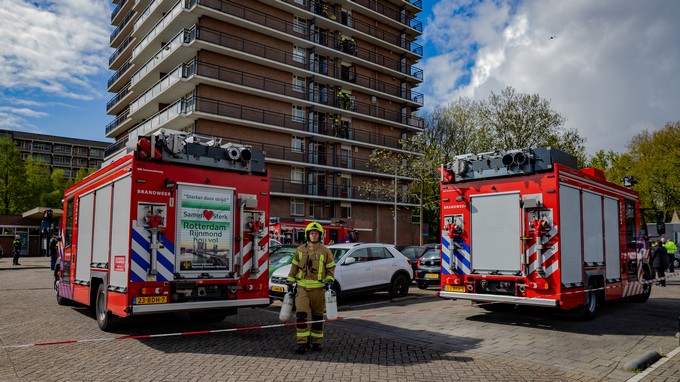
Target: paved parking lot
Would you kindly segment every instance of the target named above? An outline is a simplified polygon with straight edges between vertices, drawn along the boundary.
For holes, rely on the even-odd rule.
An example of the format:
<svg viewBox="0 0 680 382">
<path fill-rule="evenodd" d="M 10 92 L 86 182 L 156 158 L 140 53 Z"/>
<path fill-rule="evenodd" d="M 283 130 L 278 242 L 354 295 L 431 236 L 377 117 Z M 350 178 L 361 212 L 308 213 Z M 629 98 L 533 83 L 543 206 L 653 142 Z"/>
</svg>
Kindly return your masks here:
<svg viewBox="0 0 680 382">
<path fill-rule="evenodd" d="M 84 309 L 56 305 L 46 259 L 27 259 L 21 268 L 11 267 L 11 260 L 5 258 L 0 261 L 0 346 L 7 347 L 0 350 L 0 381 L 262 381 L 319 381 L 334 380 L 381 381 L 395 379 L 421 381 L 627 381 L 636 375 L 621 368 L 624 363 L 650 349 L 666 354 L 677 347 L 678 316 L 680 312 L 680 282 L 672 280 L 667 288 L 654 288 L 652 297 L 646 304 L 618 303 L 607 305 L 596 320 L 587 322 L 549 315 L 542 311 L 526 310 L 518 312 L 490 313 L 470 306 L 468 302 L 439 300 L 431 291 L 421 291 L 413 287 L 411 297 L 391 302 L 386 294 L 376 294 L 346 301 L 340 307 L 341 320 L 327 323 L 325 350 L 294 355 L 294 328 L 281 326 L 255 330 L 233 331 L 229 329 L 278 324 L 278 303 L 267 309 L 241 309 L 238 315 L 214 325 L 195 324 L 182 317 L 141 317 L 125 322 L 112 333 L 101 332 L 93 318 Z M 676 356 L 662 368 L 643 376 L 642 381 L 679 381 Z M 131 339 L 122 336 L 184 332 L 221 329 L 222 333 Z M 79 339 L 69 344 L 16 347 L 12 346 Z"/>
</svg>

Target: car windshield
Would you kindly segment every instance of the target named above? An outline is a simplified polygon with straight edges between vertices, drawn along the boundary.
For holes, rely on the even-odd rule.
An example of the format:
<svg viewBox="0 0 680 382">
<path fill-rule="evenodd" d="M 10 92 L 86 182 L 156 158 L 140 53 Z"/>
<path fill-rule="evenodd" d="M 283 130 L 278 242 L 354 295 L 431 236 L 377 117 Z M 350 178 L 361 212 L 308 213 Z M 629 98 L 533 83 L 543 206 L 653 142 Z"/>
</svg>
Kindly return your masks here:
<svg viewBox="0 0 680 382">
<path fill-rule="evenodd" d="M 338 262 L 342 257 L 349 249 L 347 248 L 331 248 L 331 251 L 333 255 L 333 258 L 334 262 Z"/>
<path fill-rule="evenodd" d="M 441 258 L 440 257 L 440 253 L 439 250 L 434 249 L 430 249 L 426 251 L 421 258 L 422 261 L 437 259 Z"/>
<path fill-rule="evenodd" d="M 295 253 L 296 248 L 281 248 L 270 256 L 270 265 L 279 267 L 290 264 Z"/>
</svg>

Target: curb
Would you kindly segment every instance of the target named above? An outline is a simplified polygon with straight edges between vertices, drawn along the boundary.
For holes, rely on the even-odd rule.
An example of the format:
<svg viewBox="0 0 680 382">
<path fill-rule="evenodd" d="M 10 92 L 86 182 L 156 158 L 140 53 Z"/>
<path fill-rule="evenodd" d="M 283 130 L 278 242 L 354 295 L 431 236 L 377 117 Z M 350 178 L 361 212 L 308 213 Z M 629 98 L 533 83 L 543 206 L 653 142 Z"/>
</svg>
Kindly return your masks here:
<svg viewBox="0 0 680 382">
<path fill-rule="evenodd" d="M 630 361 L 626 362 L 623 366 L 623 369 L 627 371 L 643 370 L 657 361 L 661 358 L 661 355 L 655 351 L 651 350 L 647 352 Z"/>
</svg>

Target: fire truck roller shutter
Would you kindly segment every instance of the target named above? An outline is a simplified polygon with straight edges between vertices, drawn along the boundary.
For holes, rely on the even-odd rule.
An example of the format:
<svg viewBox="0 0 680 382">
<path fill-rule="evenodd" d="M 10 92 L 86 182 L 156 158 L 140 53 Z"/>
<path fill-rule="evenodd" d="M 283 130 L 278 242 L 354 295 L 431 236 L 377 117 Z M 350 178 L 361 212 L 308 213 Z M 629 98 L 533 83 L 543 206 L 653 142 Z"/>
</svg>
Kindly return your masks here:
<svg viewBox="0 0 680 382">
<path fill-rule="evenodd" d="M 560 261 L 561 280 L 562 284 L 579 284 L 583 283 L 583 269 L 581 245 L 582 238 L 581 229 L 581 225 L 580 190 L 570 186 L 560 185 L 560 219 L 559 223 L 561 232 L 560 249 L 561 256 Z"/>
<path fill-rule="evenodd" d="M 585 191 L 582 193 L 583 209 L 583 227 L 584 249 L 584 261 L 591 265 L 601 265 L 604 261 L 604 255 L 603 216 L 602 195 Z"/>
<path fill-rule="evenodd" d="M 131 220 L 130 201 L 132 178 L 130 174 L 114 183 L 114 191 L 112 209 L 113 213 L 111 227 L 111 250 L 109 262 L 110 266 L 109 281 L 110 285 L 118 287 L 128 287 L 128 282 L 129 260 L 130 230 Z"/>
<path fill-rule="evenodd" d="M 92 192 L 80 197 L 78 205 L 77 218 L 79 229 L 79 233 L 77 237 L 76 270 L 75 279 L 89 281 L 90 277 L 90 265 L 92 258 L 92 231 L 86 233 L 86 230 L 92 230 L 94 222 L 94 215 L 95 193 Z"/>
<path fill-rule="evenodd" d="M 606 277 L 609 280 L 621 278 L 620 257 L 619 217 L 618 202 L 615 198 L 604 197 L 605 241 L 605 247 Z"/>
<path fill-rule="evenodd" d="M 481 195 L 475 195 L 471 197 L 471 214 L 470 218 L 471 228 L 471 268 L 481 273 L 489 273 L 497 271 L 503 274 L 513 274 L 520 271 L 521 267 L 520 220 L 520 193 L 515 191 L 510 193 L 500 193 Z"/>
</svg>

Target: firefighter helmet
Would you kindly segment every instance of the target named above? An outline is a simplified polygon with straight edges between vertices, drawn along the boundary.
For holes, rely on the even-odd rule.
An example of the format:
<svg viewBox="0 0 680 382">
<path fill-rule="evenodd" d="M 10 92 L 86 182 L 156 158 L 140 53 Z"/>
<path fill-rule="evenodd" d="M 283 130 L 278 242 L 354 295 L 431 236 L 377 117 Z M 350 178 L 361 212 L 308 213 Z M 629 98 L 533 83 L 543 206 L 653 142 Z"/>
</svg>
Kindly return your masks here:
<svg viewBox="0 0 680 382">
<path fill-rule="evenodd" d="M 323 227 L 317 222 L 312 222 L 307 225 L 307 226 L 305 230 L 305 236 L 308 241 L 309 239 L 309 232 L 313 230 L 318 231 L 320 236 L 319 237 L 320 242 L 323 239 L 324 231 Z"/>
</svg>

